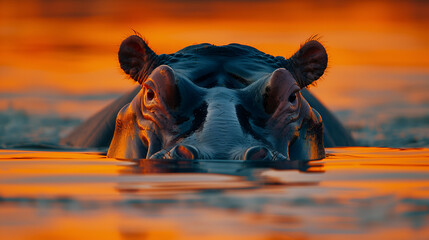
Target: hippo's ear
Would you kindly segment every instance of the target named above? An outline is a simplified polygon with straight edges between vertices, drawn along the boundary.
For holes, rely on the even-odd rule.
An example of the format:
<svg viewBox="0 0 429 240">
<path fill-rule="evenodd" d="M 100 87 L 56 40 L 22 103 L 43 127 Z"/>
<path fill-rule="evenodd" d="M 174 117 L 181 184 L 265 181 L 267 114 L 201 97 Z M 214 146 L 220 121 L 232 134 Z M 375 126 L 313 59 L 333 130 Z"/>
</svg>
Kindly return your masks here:
<svg viewBox="0 0 429 240">
<path fill-rule="evenodd" d="M 299 86 L 303 88 L 311 84 L 322 76 L 327 66 L 328 59 L 326 51 L 322 44 L 315 40 L 311 40 L 302 45 L 301 47 L 291 58 L 293 65 L 295 76 Z"/>
<path fill-rule="evenodd" d="M 123 69 L 125 73 L 129 74 L 131 78 L 140 83 L 142 83 L 144 80 L 158 64 L 158 55 L 153 52 L 142 38 L 136 35 L 132 35 L 123 41 L 118 52 L 118 56 L 121 68 Z"/>
</svg>

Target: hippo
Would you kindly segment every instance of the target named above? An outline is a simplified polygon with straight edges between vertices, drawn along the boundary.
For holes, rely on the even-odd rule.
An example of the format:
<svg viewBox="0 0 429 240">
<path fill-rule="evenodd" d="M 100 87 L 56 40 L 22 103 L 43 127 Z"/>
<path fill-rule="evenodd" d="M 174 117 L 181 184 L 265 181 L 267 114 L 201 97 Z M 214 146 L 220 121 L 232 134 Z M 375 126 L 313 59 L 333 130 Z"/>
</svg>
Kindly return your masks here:
<svg viewBox="0 0 429 240">
<path fill-rule="evenodd" d="M 325 158 L 325 147 L 346 146 L 355 144 L 350 135 L 333 115 L 306 89 L 323 75 L 328 63 L 327 53 L 323 45 L 315 38 L 308 39 L 289 59 L 279 56 L 275 57 L 248 46 L 234 43 L 222 46 L 218 46 L 207 43 L 189 46 L 172 54 L 156 54 L 138 33 L 125 39 L 120 46 L 118 56 L 121 69 L 140 85 L 136 89 L 120 98 L 92 117 L 60 142 L 77 147 L 108 147 L 107 157 L 122 159 L 191 159 L 260 160 L 272 161 L 291 160 L 312 160 Z"/>
</svg>

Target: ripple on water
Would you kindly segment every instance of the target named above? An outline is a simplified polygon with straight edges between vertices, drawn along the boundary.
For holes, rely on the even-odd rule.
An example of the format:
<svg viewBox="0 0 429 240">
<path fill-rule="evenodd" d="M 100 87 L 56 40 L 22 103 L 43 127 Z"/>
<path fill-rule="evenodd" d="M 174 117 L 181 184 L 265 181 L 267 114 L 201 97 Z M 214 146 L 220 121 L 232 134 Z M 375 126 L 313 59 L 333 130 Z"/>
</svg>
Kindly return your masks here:
<svg viewBox="0 0 429 240">
<path fill-rule="evenodd" d="M 351 238 L 387 239 L 422 238 L 429 236 L 429 149 L 424 149 L 359 148 L 328 148 L 328 157 L 320 161 L 276 163 L 225 161 L 177 161 L 161 160 L 121 161 L 104 157 L 101 152 L 37 151 L 0 150 L 0 231 L 2 235 L 17 239 L 38 238 L 75 238 L 82 234 L 110 239 L 133 239 L 137 237 L 179 239 L 189 239 L 205 237 L 237 239 L 306 238 L 328 239 Z"/>
</svg>

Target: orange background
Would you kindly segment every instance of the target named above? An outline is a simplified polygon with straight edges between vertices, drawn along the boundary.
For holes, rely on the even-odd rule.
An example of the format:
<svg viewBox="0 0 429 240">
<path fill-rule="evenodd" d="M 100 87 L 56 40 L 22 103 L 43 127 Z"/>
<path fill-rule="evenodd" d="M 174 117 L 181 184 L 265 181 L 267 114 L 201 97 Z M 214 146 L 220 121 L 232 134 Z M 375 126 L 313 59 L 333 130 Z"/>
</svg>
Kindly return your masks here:
<svg viewBox="0 0 429 240">
<path fill-rule="evenodd" d="M 71 1 L 39 1 L 35 0 L 13 1 L 2 0 L 0 10 L 0 111 L 8 108 L 23 109 L 33 114 L 54 114 L 86 118 L 135 85 L 120 70 L 116 54 L 121 41 L 136 30 L 142 34 L 156 53 L 171 53 L 191 44 L 206 42 L 221 45 L 233 42 L 251 45 L 267 53 L 287 57 L 294 53 L 305 40 L 315 34 L 319 35 L 329 54 L 329 64 L 327 72 L 316 88 L 311 89 L 328 107 L 336 111 L 347 109 L 364 110 L 369 107 L 388 103 L 391 107 L 404 102 L 411 105 L 429 104 L 429 57 L 429 34 L 426 28 L 429 24 L 429 4 L 425 1 L 227 1 Z"/>
</svg>

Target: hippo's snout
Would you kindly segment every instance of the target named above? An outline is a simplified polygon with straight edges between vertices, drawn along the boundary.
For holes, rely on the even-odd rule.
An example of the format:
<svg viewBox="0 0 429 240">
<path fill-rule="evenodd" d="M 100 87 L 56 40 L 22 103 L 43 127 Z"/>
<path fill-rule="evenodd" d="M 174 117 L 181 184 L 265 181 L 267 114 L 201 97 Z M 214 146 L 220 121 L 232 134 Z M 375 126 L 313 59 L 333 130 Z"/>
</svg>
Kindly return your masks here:
<svg viewBox="0 0 429 240">
<path fill-rule="evenodd" d="M 163 149 L 150 156 L 149 159 L 176 159 L 180 160 L 185 159 L 190 160 L 201 159 L 201 155 L 198 149 L 192 146 L 186 145 L 178 145 L 167 151 Z"/>
<path fill-rule="evenodd" d="M 194 84 L 190 80 L 176 72 L 168 66 L 163 65 L 154 70 L 143 86 L 141 91 L 130 104 L 123 109 L 118 116 L 117 122 L 126 124 L 117 124 L 115 135 L 108 156 L 117 155 L 116 151 L 128 158 L 175 159 L 224 159 L 276 161 L 301 158 L 308 159 L 307 152 L 317 152 L 311 158 L 323 156 L 323 145 L 315 145 L 307 142 L 313 140 L 319 132 L 315 130 L 321 128 L 321 120 L 316 117 L 299 92 L 300 89 L 290 72 L 282 68 L 275 71 L 270 76 L 263 78 L 246 88 L 238 90 L 222 87 L 202 88 Z M 291 154 L 289 150 L 292 145 L 296 150 Z M 306 151 L 306 149 L 316 149 L 316 151 Z"/>
<path fill-rule="evenodd" d="M 186 145 L 176 145 L 170 151 L 162 150 L 150 156 L 150 159 L 169 159 L 184 160 L 207 159 L 212 159 L 214 158 L 207 153 L 203 153 L 194 146 Z M 263 146 L 254 146 L 247 149 L 241 154 L 235 157 L 241 160 L 252 161 L 258 160 L 265 161 L 280 161 L 289 160 L 287 157 L 280 153 L 269 149 Z M 229 158 L 234 159 L 234 155 Z"/>
<path fill-rule="evenodd" d="M 243 156 L 243 160 L 253 160 L 272 161 L 276 161 L 289 160 L 288 157 L 287 157 L 280 153 L 276 151 L 269 150 L 268 148 L 261 146 L 256 146 L 250 148 L 245 151 Z"/>
<path fill-rule="evenodd" d="M 193 147 L 194 146 L 182 145 L 178 145 L 165 154 L 166 158 L 171 159 L 187 159 L 191 160 L 198 159 L 200 158 L 200 154 L 197 148 Z"/>
<path fill-rule="evenodd" d="M 254 160 L 271 161 L 280 161 L 289 160 L 289 158 L 281 153 L 276 151 L 271 150 L 266 147 L 262 146 L 255 146 L 250 148 L 249 148 L 245 151 L 242 159 L 250 161 Z"/>
</svg>

